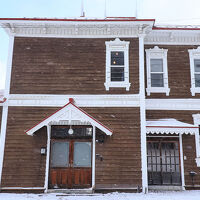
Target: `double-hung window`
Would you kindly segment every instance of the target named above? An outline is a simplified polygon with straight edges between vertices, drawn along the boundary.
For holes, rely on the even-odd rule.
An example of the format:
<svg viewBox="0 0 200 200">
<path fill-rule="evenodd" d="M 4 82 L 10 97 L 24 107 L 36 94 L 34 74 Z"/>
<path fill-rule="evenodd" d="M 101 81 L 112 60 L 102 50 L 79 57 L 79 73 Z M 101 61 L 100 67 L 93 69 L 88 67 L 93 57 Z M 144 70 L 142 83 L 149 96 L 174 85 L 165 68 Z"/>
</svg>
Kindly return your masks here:
<svg viewBox="0 0 200 200">
<path fill-rule="evenodd" d="M 190 88 L 192 96 L 195 96 L 196 93 L 200 93 L 200 47 L 196 48 L 198 49 L 192 49 L 188 50 L 190 58 L 190 64 L 191 80 L 191 88 Z"/>
<path fill-rule="evenodd" d="M 146 54 L 147 74 L 147 85 L 146 92 L 147 90 L 147 95 L 150 95 L 150 93 L 166 93 L 167 97 L 169 94 L 170 90 L 168 86 L 168 79 L 167 60 L 167 49 L 160 49 L 160 48 L 156 46 L 152 49 L 146 49 Z"/>
<path fill-rule="evenodd" d="M 129 42 L 127 41 L 122 41 L 117 38 L 113 41 L 107 41 L 105 42 L 106 46 L 106 76 L 105 78 L 106 80 L 104 84 L 107 91 L 108 89 L 112 87 L 119 88 L 124 88 L 128 91 L 130 87 L 129 78 L 129 52 Z"/>
</svg>

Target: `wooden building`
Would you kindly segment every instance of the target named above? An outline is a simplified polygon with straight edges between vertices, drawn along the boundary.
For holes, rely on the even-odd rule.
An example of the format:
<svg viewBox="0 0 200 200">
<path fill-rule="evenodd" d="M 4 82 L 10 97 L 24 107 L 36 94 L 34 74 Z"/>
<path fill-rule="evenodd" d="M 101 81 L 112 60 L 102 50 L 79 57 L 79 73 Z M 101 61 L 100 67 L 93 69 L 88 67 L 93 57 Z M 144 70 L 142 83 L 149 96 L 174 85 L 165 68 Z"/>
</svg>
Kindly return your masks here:
<svg viewBox="0 0 200 200">
<path fill-rule="evenodd" d="M 82 18 L 74 19 L 39 19 L 19 18 L 7 19 L 0 19 L 1 25 L 9 35 L 9 56 L 7 66 L 6 87 L 0 99 L 1 138 L 0 145 L 0 191 L 40 191 L 44 192 L 60 190 L 83 189 L 89 191 L 103 191 L 124 190 L 134 191 L 141 190 L 146 193 L 149 188 L 192 189 L 200 188 L 200 149 L 199 145 L 200 105 L 200 47 L 199 28 L 177 27 L 156 27 L 153 19 L 119 18 L 91 19 Z"/>
</svg>

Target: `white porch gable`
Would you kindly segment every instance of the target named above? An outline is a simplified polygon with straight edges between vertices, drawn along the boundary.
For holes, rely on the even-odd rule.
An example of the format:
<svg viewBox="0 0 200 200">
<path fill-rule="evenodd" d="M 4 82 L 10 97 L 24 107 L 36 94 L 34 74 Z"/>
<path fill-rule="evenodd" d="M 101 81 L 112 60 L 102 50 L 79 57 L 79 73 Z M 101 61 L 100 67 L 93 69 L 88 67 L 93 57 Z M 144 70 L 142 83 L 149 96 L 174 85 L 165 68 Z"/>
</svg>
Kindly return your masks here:
<svg viewBox="0 0 200 200">
<path fill-rule="evenodd" d="M 98 128 L 106 134 L 108 135 L 112 135 L 112 130 L 105 126 L 97 120 L 81 109 L 75 105 L 71 102 L 70 102 L 64 106 L 53 114 L 28 130 L 26 133 L 27 134 L 32 136 L 35 132 L 44 126 L 46 126 L 54 124 L 65 124 L 74 125 L 78 123 L 79 121 L 79 124 L 90 124 Z"/>
<path fill-rule="evenodd" d="M 146 122 L 146 126 L 147 134 L 191 134 L 193 135 L 199 132 L 199 127 L 194 125 L 182 122 L 172 118 L 168 118 L 170 119 L 160 119 L 152 121 L 148 121 Z"/>
</svg>

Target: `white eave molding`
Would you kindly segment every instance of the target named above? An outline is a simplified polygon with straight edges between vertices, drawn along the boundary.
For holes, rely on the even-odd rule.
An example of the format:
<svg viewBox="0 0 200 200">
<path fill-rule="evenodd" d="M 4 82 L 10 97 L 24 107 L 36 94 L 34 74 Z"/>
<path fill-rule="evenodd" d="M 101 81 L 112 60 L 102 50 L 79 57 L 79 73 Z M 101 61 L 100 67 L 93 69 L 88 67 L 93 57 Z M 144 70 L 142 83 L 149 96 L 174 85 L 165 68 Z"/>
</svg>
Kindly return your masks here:
<svg viewBox="0 0 200 200">
<path fill-rule="evenodd" d="M 71 124 L 78 121 L 83 124 L 90 124 L 98 128 L 106 134 L 108 135 L 112 135 L 112 130 L 105 126 L 101 123 L 88 114 L 84 111 L 75 105 L 71 102 L 69 102 L 69 103 L 65 105 L 60 109 L 53 114 L 36 125 L 32 127 L 32 128 L 26 131 L 27 134 L 32 136 L 36 131 L 45 126 L 51 125 L 53 124 L 57 124 L 61 122 L 62 125 L 66 120 L 66 124 Z"/>
<path fill-rule="evenodd" d="M 153 19 L 148 21 L 142 20 L 129 21 L 123 20 L 119 21 L 99 20 L 75 20 L 61 21 L 57 20 L 53 21 L 46 20 L 29 20 L 23 19 L 25 20 L 1 20 L 0 25 L 5 29 L 8 34 L 14 34 L 15 36 L 32 37 L 63 37 L 92 38 L 99 37 L 103 38 L 110 37 L 114 38 L 119 37 L 138 37 L 142 30 L 143 33 L 147 33 L 151 31 L 154 23 Z"/>
<path fill-rule="evenodd" d="M 167 30 L 166 26 L 164 27 L 166 28 L 165 30 L 161 29 L 162 30 L 154 29 L 153 28 L 152 32 L 148 34 L 145 38 L 145 44 L 148 45 L 189 45 L 200 45 L 200 39 L 199 34 L 200 36 L 200 30 L 198 29 L 191 30 L 189 27 L 184 28 L 186 29 L 180 27 L 172 29 Z"/>
</svg>

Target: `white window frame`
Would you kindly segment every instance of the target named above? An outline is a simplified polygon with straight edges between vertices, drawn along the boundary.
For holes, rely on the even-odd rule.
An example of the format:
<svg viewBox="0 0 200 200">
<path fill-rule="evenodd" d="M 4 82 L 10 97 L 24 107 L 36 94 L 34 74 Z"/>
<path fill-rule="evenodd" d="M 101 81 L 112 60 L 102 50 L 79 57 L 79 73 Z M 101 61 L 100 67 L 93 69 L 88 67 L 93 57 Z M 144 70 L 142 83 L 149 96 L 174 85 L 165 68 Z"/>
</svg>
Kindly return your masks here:
<svg viewBox="0 0 200 200">
<path fill-rule="evenodd" d="M 170 89 L 168 85 L 168 70 L 167 59 L 167 55 L 168 49 L 162 49 L 157 46 L 153 47 L 155 48 L 150 49 L 146 49 L 146 61 L 147 79 L 147 86 L 146 91 L 148 96 L 152 93 L 166 93 L 166 96 L 169 96 Z M 152 87 L 151 84 L 151 59 L 162 59 L 163 63 L 163 72 L 164 86 L 162 87 Z"/>
<path fill-rule="evenodd" d="M 131 83 L 129 83 L 129 46 L 130 42 L 128 41 L 122 41 L 118 38 L 117 38 L 113 41 L 107 41 L 105 42 L 106 48 L 106 76 L 105 78 L 106 80 L 104 84 L 107 91 L 112 87 L 115 88 L 126 88 L 126 91 L 129 91 Z M 112 68 L 111 61 L 111 52 L 114 51 L 123 51 L 124 53 L 124 81 L 111 81 L 111 66 Z"/>
<path fill-rule="evenodd" d="M 195 158 L 197 165 L 197 167 L 200 167 L 200 142 L 199 129 L 196 130 L 199 130 L 195 133 L 195 137 L 196 151 L 196 160 Z M 192 117 L 193 117 L 194 125 L 199 126 L 200 126 L 200 114 L 193 114 Z"/>
<path fill-rule="evenodd" d="M 196 93 L 200 93 L 200 87 L 195 87 L 195 75 L 194 64 L 194 60 L 196 59 L 200 59 L 200 46 L 196 49 L 190 49 L 188 50 L 190 59 L 190 65 L 191 81 L 191 87 L 190 89 L 192 96 L 195 96 Z"/>
</svg>

